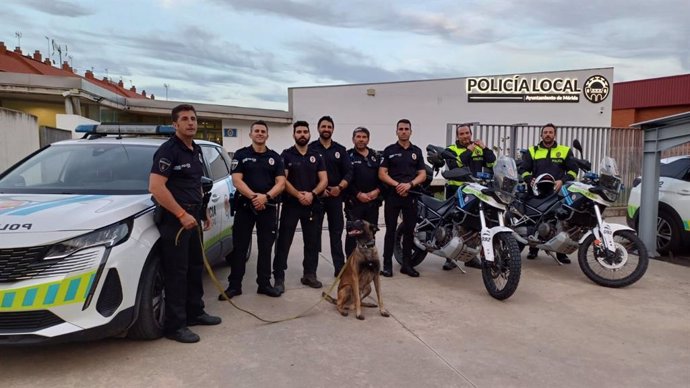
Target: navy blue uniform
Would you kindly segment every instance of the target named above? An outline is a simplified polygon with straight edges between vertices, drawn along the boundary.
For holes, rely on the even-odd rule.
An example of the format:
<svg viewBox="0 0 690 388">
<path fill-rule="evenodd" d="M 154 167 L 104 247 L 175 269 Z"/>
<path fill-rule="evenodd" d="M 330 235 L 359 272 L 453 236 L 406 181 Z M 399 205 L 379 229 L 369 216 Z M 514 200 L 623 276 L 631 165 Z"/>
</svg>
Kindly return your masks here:
<svg viewBox="0 0 690 388">
<path fill-rule="evenodd" d="M 345 212 L 348 220 L 365 220 L 374 225 L 378 224 L 379 208 L 382 202 L 383 188 L 378 176 L 378 170 L 380 162 L 380 158 L 374 150 L 367 148 L 368 153 L 366 157 L 359 153 L 354 148 L 347 151 L 352 165 L 352 178 L 346 190 L 345 197 L 346 195 Z M 376 189 L 382 190 L 376 200 L 370 202 L 364 203 L 357 199 L 357 194 L 370 192 Z M 352 237 L 346 237 L 345 251 L 348 258 L 356 246 L 356 239 Z"/>
<path fill-rule="evenodd" d="M 384 214 L 386 229 L 383 258 L 384 262 L 384 271 L 392 271 L 392 260 L 398 216 L 402 211 L 402 237 L 403 265 L 408 267 L 413 245 L 413 232 L 416 221 L 417 209 L 416 202 L 412 194 L 405 197 L 399 196 L 393 187 L 389 189 L 385 199 Z M 408 148 L 404 148 L 397 142 L 384 149 L 381 162 L 381 167 L 386 167 L 391 178 L 400 183 L 410 183 L 417 175 L 417 171 L 425 169 L 424 159 L 420 148 L 411 144 Z"/>
<path fill-rule="evenodd" d="M 202 274 L 203 267 L 202 244 L 197 227 L 181 232 L 177 246 L 175 241 L 176 236 L 182 225 L 176 216 L 161 207 L 164 216 L 158 226 L 161 237 L 159 245 L 165 282 L 165 333 L 170 334 L 187 325 L 187 317 L 196 317 L 204 313 Z M 177 136 L 172 136 L 169 140 L 162 144 L 154 155 L 151 172 L 168 178 L 166 186 L 180 205 L 201 224 L 206 212 L 202 207 L 201 177 L 203 176 L 203 159 L 200 147 L 193 142 L 193 149 L 189 149 Z"/>
<path fill-rule="evenodd" d="M 318 264 L 318 240 L 320 236 L 319 219 L 321 211 L 319 201 L 316 197 L 310 206 L 303 206 L 298 199 L 290 195 L 286 190 L 283 196 L 284 202 L 280 220 L 279 233 L 273 267 L 273 273 L 276 280 L 284 280 L 288 256 L 298 221 L 302 227 L 304 246 L 303 274 L 314 274 L 315 276 Z M 285 167 L 287 180 L 298 191 L 312 192 L 318 185 L 318 172 L 327 170 L 323 160 L 317 152 L 308 150 L 303 156 L 294 146 L 283 151 L 281 155 Z"/>
<path fill-rule="evenodd" d="M 322 216 L 319 221 L 319 228 L 322 228 L 324 218 L 328 217 L 328 224 L 330 247 L 336 277 L 345 263 L 342 244 L 342 236 L 344 228 L 343 205 L 343 192 L 337 197 L 325 197 L 322 199 L 324 211 Z M 343 179 L 349 184 L 352 178 L 351 165 L 345 147 L 334 141 L 331 142 L 331 147 L 325 148 L 318 139 L 309 145 L 309 149 L 318 152 L 324 160 L 328 178 L 328 187 L 338 186 Z M 321 246 L 321 241 L 319 238 L 319 251 Z"/>
<path fill-rule="evenodd" d="M 256 223 L 258 252 L 256 281 L 260 288 L 270 287 L 271 267 L 271 252 L 275 239 L 277 219 L 277 204 L 271 199 L 264 210 L 258 211 L 252 205 L 251 198 L 243 197 L 238 190 L 235 204 L 236 210 L 233 227 L 233 250 L 230 260 L 231 271 L 228 277 L 229 284 L 228 288 L 232 290 L 241 291 L 242 287 L 241 283 L 245 273 L 247 254 L 252 236 L 252 231 Z M 258 154 L 251 145 L 237 150 L 232 161 L 232 174 L 241 173 L 243 182 L 255 193 L 266 194 L 275 184 L 276 177 L 285 175 L 285 168 L 281 157 L 274 151 L 268 149 L 264 152 Z"/>
</svg>

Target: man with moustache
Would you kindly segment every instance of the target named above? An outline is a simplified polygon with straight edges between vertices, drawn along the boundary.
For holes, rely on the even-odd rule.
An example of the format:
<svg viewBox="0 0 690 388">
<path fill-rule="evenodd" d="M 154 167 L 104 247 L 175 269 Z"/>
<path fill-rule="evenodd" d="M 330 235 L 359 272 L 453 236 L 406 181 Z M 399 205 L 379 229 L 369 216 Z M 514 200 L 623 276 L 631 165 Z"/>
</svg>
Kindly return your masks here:
<svg viewBox="0 0 690 388">
<path fill-rule="evenodd" d="M 392 260 L 398 217 L 402 211 L 402 248 L 403 262 L 400 272 L 412 277 L 419 277 L 419 272 L 414 269 L 410 262 L 413 244 L 413 235 L 417 212 L 416 202 L 408 191 L 426 181 L 426 170 L 421 149 L 410 142 L 411 132 L 411 122 L 406 119 L 400 119 L 396 126 L 397 142 L 385 148 L 381 160 L 379 171 L 379 179 L 391 188 L 385 200 L 384 213 L 386 228 L 383 258 L 384 262 L 381 274 L 386 277 L 392 277 Z"/>
<path fill-rule="evenodd" d="M 570 147 L 558 144 L 555 140 L 557 129 L 553 123 L 548 123 L 542 127 L 541 134 L 542 142 L 529 148 L 529 152 L 524 155 L 519 169 L 522 177 L 527 186 L 531 187 L 534 182 L 535 178 L 543 174 L 549 174 L 555 179 L 554 188 L 554 192 L 558 192 L 561 188 L 563 183 L 577 178 L 577 172 L 578 168 Z M 559 262 L 563 264 L 570 264 L 571 260 L 565 254 L 557 253 L 556 257 Z M 538 248 L 530 247 L 527 259 L 536 259 L 538 252 Z"/>
<path fill-rule="evenodd" d="M 319 226 L 321 230 L 324 218 L 328 217 L 328 226 L 331 256 L 334 267 L 334 276 L 338 275 L 344 264 L 345 260 L 342 244 L 342 236 L 344 228 L 343 207 L 343 194 L 352 178 L 351 165 L 347 153 L 346 148 L 332 139 L 334 128 L 334 120 L 329 116 L 324 116 L 319 119 L 317 126 L 320 138 L 310 143 L 309 150 L 319 153 L 322 157 L 325 163 L 328 180 L 328 184 L 322 198 L 324 212 L 319 221 Z M 319 239 L 319 248 L 321 243 Z"/>
<path fill-rule="evenodd" d="M 370 132 L 366 127 L 357 127 L 353 132 L 353 148 L 347 151 L 352 165 L 352 178 L 346 192 L 345 212 L 348 219 L 353 221 L 358 219 L 365 220 L 374 225 L 378 225 L 379 209 L 382 202 L 382 190 L 381 183 L 378 177 L 378 170 L 380 159 L 376 152 L 368 147 Z M 346 237 L 345 249 L 346 257 L 349 257 L 356 247 L 356 238 Z"/>
<path fill-rule="evenodd" d="M 293 124 L 293 137 L 295 141 L 295 145 L 283 151 L 282 156 L 285 168 L 286 182 L 286 187 L 273 268 L 275 287 L 281 293 L 285 292 L 284 282 L 288 256 L 298 221 L 302 229 L 304 246 L 303 275 L 301 283 L 313 288 L 321 288 L 322 284 L 317 278 L 316 274 L 318 263 L 318 242 L 320 235 L 319 219 L 321 211 L 318 197 L 326 188 L 328 182 L 325 164 L 319 153 L 308 149 L 308 144 L 310 137 L 309 126 L 306 121 L 298 121 Z"/>
<path fill-rule="evenodd" d="M 158 226 L 160 236 L 159 247 L 164 278 L 165 302 L 165 311 L 164 334 L 167 338 L 184 343 L 198 342 L 201 338 L 187 327 L 197 325 L 216 325 L 221 323 L 221 318 L 209 315 L 204 310 L 202 276 L 203 262 L 202 243 L 198 227 L 203 218 L 204 231 L 210 229 L 212 222 L 206 209 L 202 209 L 203 195 L 201 184 L 204 163 L 200 146 L 193 141 L 198 128 L 195 108 L 191 105 L 184 104 L 174 107 L 171 113 L 175 134 L 158 148 L 154 155 L 149 182 L 149 190 L 164 212 Z M 184 229 L 178 236 L 180 228 Z"/>
<path fill-rule="evenodd" d="M 460 124 L 456 129 L 456 140 L 455 144 L 450 145 L 447 149 L 455 155 L 455 159 L 446 159 L 446 164 L 449 169 L 461 167 L 468 167 L 473 175 L 483 170 L 483 168 L 491 168 L 494 166 L 496 159 L 494 152 L 490 149 L 480 140 L 472 140 L 471 124 Z M 450 198 L 455 195 L 459 186 L 464 182 L 448 180 L 445 189 L 446 199 Z M 465 267 L 481 268 L 481 262 L 476 258 L 465 263 Z M 446 263 L 442 266 L 443 270 L 451 270 L 456 267 L 455 262 L 446 258 Z"/>
<path fill-rule="evenodd" d="M 235 202 L 236 208 L 233 227 L 233 250 L 230 260 L 231 271 L 228 277 L 228 287 L 224 293 L 230 298 L 242 294 L 242 280 L 245 273 L 246 255 L 252 236 L 252 231 L 256 224 L 258 252 L 256 281 L 258 285 L 257 293 L 279 298 L 281 292 L 270 285 L 271 273 L 271 250 L 275 241 L 277 214 L 277 206 L 274 199 L 283 191 L 285 184 L 285 170 L 281 156 L 266 146 L 266 142 L 269 136 L 267 124 L 263 121 L 256 121 L 251 125 L 249 134 L 252 144 L 236 151 L 232 163 L 232 176 L 233 184 L 237 190 Z M 225 300 L 221 293 L 218 300 Z"/>
</svg>

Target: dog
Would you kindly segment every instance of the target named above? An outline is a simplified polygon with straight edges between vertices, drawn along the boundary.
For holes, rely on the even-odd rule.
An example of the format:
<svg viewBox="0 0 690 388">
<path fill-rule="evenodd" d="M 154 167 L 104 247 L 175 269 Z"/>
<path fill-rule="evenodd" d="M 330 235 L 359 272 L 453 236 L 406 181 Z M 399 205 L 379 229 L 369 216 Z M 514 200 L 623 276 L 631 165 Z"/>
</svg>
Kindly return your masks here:
<svg viewBox="0 0 690 388">
<path fill-rule="evenodd" d="M 389 317 L 389 312 L 384 308 L 380 288 L 380 261 L 378 251 L 375 245 L 375 233 L 379 227 L 363 220 L 347 221 L 346 229 L 349 237 L 356 237 L 357 246 L 348 258 L 341 275 L 337 293 L 337 301 L 323 292 L 323 298 L 336 305 L 337 309 L 343 316 L 347 316 L 350 308 L 354 307 L 357 319 L 364 320 L 361 307 L 377 307 L 376 304 L 362 302 L 371 292 L 371 285 L 373 281 L 377 296 L 379 311 L 382 316 Z"/>
</svg>

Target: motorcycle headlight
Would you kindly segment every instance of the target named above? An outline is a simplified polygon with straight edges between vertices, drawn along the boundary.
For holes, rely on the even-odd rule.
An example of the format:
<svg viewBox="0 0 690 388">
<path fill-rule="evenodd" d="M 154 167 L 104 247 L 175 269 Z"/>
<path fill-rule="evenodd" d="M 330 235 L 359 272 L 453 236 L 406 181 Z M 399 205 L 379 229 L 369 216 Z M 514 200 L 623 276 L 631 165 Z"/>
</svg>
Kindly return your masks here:
<svg viewBox="0 0 690 388">
<path fill-rule="evenodd" d="M 610 190 L 608 189 L 604 189 L 602 193 L 605 198 L 609 201 L 611 202 L 615 202 L 617 200 L 619 193 L 619 191 Z"/>
<path fill-rule="evenodd" d="M 43 260 L 52 260 L 62 258 L 70 255 L 82 249 L 98 246 L 111 247 L 115 246 L 127 240 L 130 234 L 131 228 L 131 220 L 127 220 L 94 231 L 71 239 L 54 244 L 46 254 Z"/>
</svg>

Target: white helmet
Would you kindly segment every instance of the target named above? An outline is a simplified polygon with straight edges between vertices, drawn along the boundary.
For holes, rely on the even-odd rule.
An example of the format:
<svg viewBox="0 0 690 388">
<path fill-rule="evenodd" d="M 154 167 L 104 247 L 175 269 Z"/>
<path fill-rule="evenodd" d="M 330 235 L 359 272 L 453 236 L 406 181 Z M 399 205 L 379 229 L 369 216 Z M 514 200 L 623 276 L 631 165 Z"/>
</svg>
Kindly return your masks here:
<svg viewBox="0 0 690 388">
<path fill-rule="evenodd" d="M 532 190 L 535 197 L 542 198 L 546 197 L 553 193 L 555 185 L 555 180 L 553 176 L 547 173 L 545 173 L 540 175 L 532 181 Z"/>
</svg>

